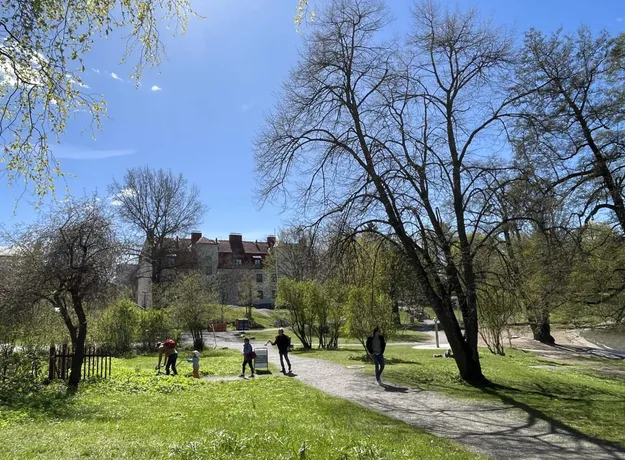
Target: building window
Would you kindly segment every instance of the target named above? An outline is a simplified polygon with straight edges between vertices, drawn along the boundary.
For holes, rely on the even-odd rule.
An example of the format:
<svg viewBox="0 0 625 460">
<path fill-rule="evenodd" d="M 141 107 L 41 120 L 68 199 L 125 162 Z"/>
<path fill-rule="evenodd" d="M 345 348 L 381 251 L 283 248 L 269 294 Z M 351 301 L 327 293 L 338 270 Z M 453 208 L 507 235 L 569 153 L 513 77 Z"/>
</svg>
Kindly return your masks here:
<svg viewBox="0 0 625 460">
<path fill-rule="evenodd" d="M 276 282 L 277 280 L 277 276 L 275 273 L 271 275 L 271 280 L 272 282 Z"/>
<path fill-rule="evenodd" d="M 256 266 L 260 266 L 261 264 L 261 259 L 255 259 L 254 261 Z"/>
<path fill-rule="evenodd" d="M 262 300 L 264 298 L 264 294 L 262 290 L 258 290 L 257 293 L 257 298 Z"/>
<path fill-rule="evenodd" d="M 236 259 L 235 262 L 236 265 L 238 266 L 242 265 L 242 260 L 240 259 Z"/>
<path fill-rule="evenodd" d="M 263 277 L 262 273 L 258 273 L 257 275 L 256 273 L 256 282 L 258 283 L 262 283 L 263 281 Z"/>
</svg>

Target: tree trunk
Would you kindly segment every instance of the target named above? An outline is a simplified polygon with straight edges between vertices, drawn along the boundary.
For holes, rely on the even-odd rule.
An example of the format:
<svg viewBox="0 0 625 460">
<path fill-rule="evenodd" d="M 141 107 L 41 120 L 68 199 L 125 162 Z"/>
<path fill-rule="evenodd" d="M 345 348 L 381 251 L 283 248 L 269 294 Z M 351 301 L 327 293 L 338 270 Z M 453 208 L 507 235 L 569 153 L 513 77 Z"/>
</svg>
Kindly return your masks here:
<svg viewBox="0 0 625 460">
<path fill-rule="evenodd" d="M 473 340 L 467 340 L 463 335 L 458 322 L 453 312 L 451 298 L 448 305 L 442 305 L 439 301 L 432 302 L 438 319 L 446 335 L 454 356 L 461 378 L 469 384 L 478 386 L 483 385 L 488 382 L 482 372 L 477 348 L 473 349 L 470 344 Z"/>
<path fill-rule="evenodd" d="M 399 302 L 397 299 L 393 299 L 392 306 L 392 312 L 394 324 L 397 326 L 401 325 L 401 319 L 399 307 Z"/>
<path fill-rule="evenodd" d="M 550 345 L 555 345 L 555 340 L 550 331 L 550 316 L 548 311 L 532 308 L 528 308 L 528 321 L 532 330 L 534 340 Z"/>
<path fill-rule="evenodd" d="M 77 330 L 77 335 L 72 337 L 73 356 L 71 362 L 70 375 L 68 381 L 68 392 L 75 392 L 78 388 L 81 378 L 82 368 L 85 352 L 85 343 L 87 331 L 87 325 L 86 321 L 80 321 L 80 318 Z"/>
</svg>

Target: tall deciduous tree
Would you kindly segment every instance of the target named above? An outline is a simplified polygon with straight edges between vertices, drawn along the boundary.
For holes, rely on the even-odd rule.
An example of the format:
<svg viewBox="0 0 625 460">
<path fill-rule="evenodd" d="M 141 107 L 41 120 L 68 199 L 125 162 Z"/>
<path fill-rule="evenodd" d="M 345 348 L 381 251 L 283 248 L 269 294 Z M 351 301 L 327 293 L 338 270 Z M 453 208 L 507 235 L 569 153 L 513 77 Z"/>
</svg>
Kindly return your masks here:
<svg viewBox="0 0 625 460">
<path fill-rule="evenodd" d="M 193 14 L 190 0 L 161 0 L 95 1 L 75 2 L 68 0 L 8 0 L 3 2 L 0 20 L 0 133 L 3 140 L 3 170 L 12 184 L 19 177 L 34 185 L 34 191 L 41 196 L 54 189 L 54 176 L 63 174 L 49 144 L 59 139 L 74 112 L 83 111 L 89 113 L 91 126 L 101 128 L 100 121 L 105 112 L 105 103 L 102 97 L 91 90 L 83 79 L 85 68 L 83 60 L 97 38 L 106 38 L 119 29 L 126 40 L 126 49 L 121 62 L 136 56 L 132 78 L 139 80 L 145 67 L 159 65 L 164 49 L 159 34 L 159 23 L 164 22 L 184 32 L 188 16 Z"/>
<path fill-rule="evenodd" d="M 17 253 L 13 269 L 20 282 L 13 286 L 16 296 L 33 305 L 47 304 L 59 312 L 68 330 L 74 353 L 68 385 L 72 389 L 76 389 L 80 381 L 88 327 L 87 304 L 101 297 L 111 285 L 122 247 L 119 243 L 111 214 L 103 204 L 95 198 L 71 201 L 51 210 L 42 217 L 41 221 L 16 234 L 6 236 Z"/>
<path fill-rule="evenodd" d="M 195 186 L 190 186 L 182 174 L 176 175 L 170 170 L 152 170 L 147 166 L 129 169 L 126 173 L 122 182 L 116 181 L 108 188 L 122 220 L 132 226 L 145 241 L 140 255 L 141 261 L 150 264 L 152 282 L 157 283 L 161 282 L 161 272 L 168 267 L 165 263 L 166 239 L 187 233 L 200 223 L 206 208 L 199 199 L 199 189 Z"/>
<path fill-rule="evenodd" d="M 510 42 L 499 30 L 480 22 L 475 12 L 445 11 L 428 2 L 417 4 L 411 48 L 399 50 L 395 44 L 383 42 L 379 34 L 390 22 L 382 2 L 361 0 L 335 0 L 311 27 L 303 57 L 284 86 L 281 99 L 256 144 L 256 163 L 262 179 L 262 197 L 278 197 L 282 192 L 300 198 L 296 205 L 318 221 L 338 214 L 357 230 L 374 223 L 378 232 L 400 247 L 414 269 L 416 279 L 444 328 L 463 379 L 477 384 L 484 381 L 477 348 L 478 333 L 476 275 L 473 264 L 478 234 L 490 236 L 499 224 L 492 217 L 490 184 L 499 169 L 485 165 L 483 159 L 499 150 L 494 136 L 513 101 L 502 89 L 508 84 L 513 56 Z M 465 326 L 464 335 L 453 311 L 453 296 L 458 298 Z M 399 56 L 411 54 L 407 63 Z"/>
<path fill-rule="evenodd" d="M 550 186 L 560 195 L 574 198 L 569 204 L 579 203 L 577 213 L 587 222 L 595 217 L 607 214 L 625 231 L 625 200 L 623 191 L 625 156 L 625 89 L 622 83 L 625 69 L 618 65 L 622 38 L 616 40 L 603 31 L 594 38 L 589 29 L 582 27 L 573 35 L 564 35 L 559 31 L 549 36 L 533 29 L 527 33 L 518 72 L 520 91 L 528 94 L 519 101 L 524 116 L 518 118 L 518 144 L 538 167 L 537 172 L 550 182 Z M 538 91 L 528 91 L 537 87 Z"/>
</svg>

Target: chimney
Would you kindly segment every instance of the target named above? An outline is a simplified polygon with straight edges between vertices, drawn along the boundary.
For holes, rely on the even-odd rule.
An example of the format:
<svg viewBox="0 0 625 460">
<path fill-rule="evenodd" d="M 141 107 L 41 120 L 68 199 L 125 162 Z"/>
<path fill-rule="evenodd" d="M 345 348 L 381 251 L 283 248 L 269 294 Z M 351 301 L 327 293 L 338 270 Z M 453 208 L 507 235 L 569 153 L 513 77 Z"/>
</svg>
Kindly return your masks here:
<svg viewBox="0 0 625 460">
<path fill-rule="evenodd" d="M 235 247 L 243 249 L 242 248 L 242 234 L 235 233 L 231 233 L 229 236 L 229 240 L 231 247 Z"/>
<path fill-rule="evenodd" d="M 202 238 L 202 233 L 197 231 L 191 233 L 191 244 L 194 245 L 198 240 Z"/>
<path fill-rule="evenodd" d="M 271 247 L 275 246 L 276 241 L 276 237 L 272 235 L 271 235 L 267 237 L 267 242 L 268 248 L 273 248 Z"/>
</svg>

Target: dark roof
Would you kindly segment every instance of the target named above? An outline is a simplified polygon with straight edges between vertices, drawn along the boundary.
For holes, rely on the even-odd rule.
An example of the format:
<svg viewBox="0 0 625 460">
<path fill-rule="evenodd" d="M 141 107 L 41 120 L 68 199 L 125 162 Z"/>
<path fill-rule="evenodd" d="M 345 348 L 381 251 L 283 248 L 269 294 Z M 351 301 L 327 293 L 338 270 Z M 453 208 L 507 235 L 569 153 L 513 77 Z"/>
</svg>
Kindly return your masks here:
<svg viewBox="0 0 625 460">
<path fill-rule="evenodd" d="M 196 243 L 197 244 L 216 244 L 214 240 L 210 240 L 205 237 L 201 237 Z"/>
<path fill-rule="evenodd" d="M 268 246 L 266 242 L 261 242 L 243 241 L 242 244 L 243 252 L 246 254 L 267 254 L 268 250 Z M 229 240 L 218 240 L 218 253 L 233 253 L 232 248 Z"/>
</svg>

